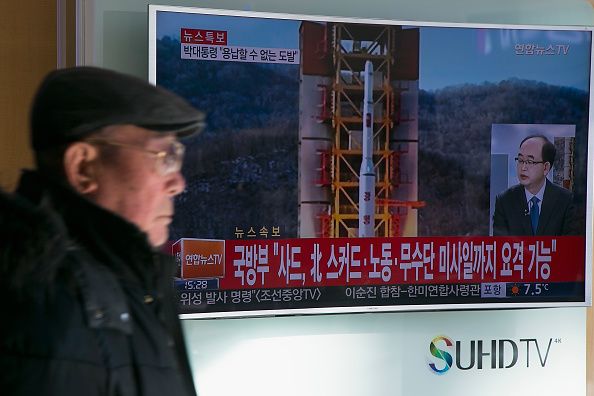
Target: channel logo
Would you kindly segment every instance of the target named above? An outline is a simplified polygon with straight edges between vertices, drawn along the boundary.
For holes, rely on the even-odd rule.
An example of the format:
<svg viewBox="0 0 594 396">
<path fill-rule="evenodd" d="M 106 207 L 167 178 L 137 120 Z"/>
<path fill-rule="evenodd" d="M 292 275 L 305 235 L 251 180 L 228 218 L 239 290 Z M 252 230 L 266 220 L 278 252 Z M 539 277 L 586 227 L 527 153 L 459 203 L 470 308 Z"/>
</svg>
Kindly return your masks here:
<svg viewBox="0 0 594 396">
<path fill-rule="evenodd" d="M 544 368 L 550 360 L 551 352 L 557 348 L 561 342 L 561 338 L 550 338 L 545 340 L 533 338 L 483 340 L 479 339 L 469 340 L 454 340 L 448 336 L 440 335 L 432 339 L 429 345 L 430 355 L 428 365 L 433 374 L 442 375 L 454 369 L 462 371 L 477 370 L 506 370 L 519 367 L 534 368 Z"/>
<path fill-rule="evenodd" d="M 441 361 L 442 368 L 438 368 L 435 363 L 429 363 L 430 368 L 438 375 L 442 375 L 446 373 L 451 367 L 453 363 L 453 359 L 450 353 L 443 349 L 439 349 L 438 346 L 442 347 L 442 344 L 445 344 L 445 347 L 452 347 L 453 343 L 452 340 L 447 337 L 443 336 L 436 336 L 430 343 L 430 353 L 435 357 Z"/>
</svg>

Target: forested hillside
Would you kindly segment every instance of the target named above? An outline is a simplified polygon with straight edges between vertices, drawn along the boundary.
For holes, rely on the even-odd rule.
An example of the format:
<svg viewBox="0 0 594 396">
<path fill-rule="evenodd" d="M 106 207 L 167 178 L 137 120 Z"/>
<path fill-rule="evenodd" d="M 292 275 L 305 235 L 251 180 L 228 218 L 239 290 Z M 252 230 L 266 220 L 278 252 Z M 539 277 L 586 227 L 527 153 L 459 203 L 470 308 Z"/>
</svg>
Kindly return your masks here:
<svg viewBox="0 0 594 396">
<path fill-rule="evenodd" d="M 198 108 L 207 112 L 207 127 L 202 134 L 185 140 L 187 151 L 183 172 L 187 181 L 187 190 L 176 199 L 176 215 L 172 228 L 171 240 L 183 237 L 218 238 L 235 239 L 235 226 L 246 232 L 252 226 L 257 233 L 263 225 L 268 228 L 279 227 L 282 237 L 294 237 L 297 233 L 298 200 L 297 195 L 298 106 L 299 66 L 209 61 L 203 62 L 179 59 L 179 41 L 166 37 L 158 42 L 157 83 L 182 95 Z"/>
</svg>

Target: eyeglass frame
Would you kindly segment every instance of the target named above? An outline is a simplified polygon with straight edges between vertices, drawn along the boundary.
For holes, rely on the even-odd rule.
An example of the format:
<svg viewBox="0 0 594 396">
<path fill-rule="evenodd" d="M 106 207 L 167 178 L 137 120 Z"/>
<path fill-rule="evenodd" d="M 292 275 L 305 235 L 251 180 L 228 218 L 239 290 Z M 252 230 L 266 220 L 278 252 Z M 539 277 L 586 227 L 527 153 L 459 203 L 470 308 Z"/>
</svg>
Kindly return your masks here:
<svg viewBox="0 0 594 396">
<path fill-rule="evenodd" d="M 167 150 L 151 150 L 137 145 L 129 144 L 107 139 L 95 138 L 85 140 L 85 142 L 91 144 L 100 144 L 137 150 L 151 155 L 156 159 L 155 164 L 155 168 L 159 174 L 164 176 L 170 174 L 181 171 L 185 152 L 185 145 L 176 140 L 172 142 Z M 167 158 L 172 158 L 173 162 L 172 165 L 168 165 Z"/>
<path fill-rule="evenodd" d="M 515 161 L 517 166 L 521 166 L 526 165 L 527 167 L 531 167 L 535 165 L 535 164 L 539 164 L 541 163 L 543 164 L 549 162 L 547 161 L 536 161 L 528 159 L 529 160 L 520 159 L 519 157 L 515 157 L 514 159 Z"/>
</svg>

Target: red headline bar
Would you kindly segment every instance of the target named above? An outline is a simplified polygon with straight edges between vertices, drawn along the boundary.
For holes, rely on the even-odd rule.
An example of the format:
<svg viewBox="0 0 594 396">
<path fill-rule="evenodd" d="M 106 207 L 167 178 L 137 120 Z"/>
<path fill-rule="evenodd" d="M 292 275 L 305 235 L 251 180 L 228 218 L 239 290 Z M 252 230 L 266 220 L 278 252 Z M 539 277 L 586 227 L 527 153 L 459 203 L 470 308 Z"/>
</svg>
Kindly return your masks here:
<svg viewBox="0 0 594 396">
<path fill-rule="evenodd" d="M 225 242 L 225 275 L 220 281 L 220 289 L 305 287 L 407 284 L 443 284 L 505 282 L 575 282 L 584 281 L 585 267 L 585 237 L 446 237 L 424 238 L 348 238 L 261 240 L 231 240 Z"/>
<path fill-rule="evenodd" d="M 222 45 L 227 45 L 227 31 L 200 29 L 181 28 L 180 35 L 180 42 L 184 44 L 199 44 Z"/>
</svg>

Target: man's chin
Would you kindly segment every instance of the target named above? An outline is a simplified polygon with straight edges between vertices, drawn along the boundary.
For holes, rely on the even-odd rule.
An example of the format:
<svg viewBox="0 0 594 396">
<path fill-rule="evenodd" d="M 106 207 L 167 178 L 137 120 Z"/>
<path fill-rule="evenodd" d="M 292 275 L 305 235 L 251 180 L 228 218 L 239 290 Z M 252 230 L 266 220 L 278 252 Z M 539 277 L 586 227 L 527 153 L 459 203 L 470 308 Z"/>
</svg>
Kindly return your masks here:
<svg viewBox="0 0 594 396">
<path fill-rule="evenodd" d="M 167 228 L 165 231 L 151 232 L 148 235 L 148 240 L 151 246 L 155 248 L 159 248 L 165 244 L 167 241 L 168 243 L 168 239 L 169 233 Z"/>
</svg>

